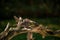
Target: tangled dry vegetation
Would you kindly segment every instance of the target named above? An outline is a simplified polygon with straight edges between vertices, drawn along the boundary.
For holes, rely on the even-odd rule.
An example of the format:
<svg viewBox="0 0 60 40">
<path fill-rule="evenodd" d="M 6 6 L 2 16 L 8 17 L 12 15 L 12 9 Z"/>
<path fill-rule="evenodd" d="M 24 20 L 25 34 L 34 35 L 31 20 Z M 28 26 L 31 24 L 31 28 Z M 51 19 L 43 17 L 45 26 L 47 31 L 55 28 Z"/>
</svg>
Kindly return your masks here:
<svg viewBox="0 0 60 40">
<path fill-rule="evenodd" d="M 15 36 L 19 34 L 25 33 L 29 33 L 27 35 L 27 40 L 34 40 L 33 35 L 33 33 L 38 33 L 42 35 L 42 38 L 46 38 L 44 37 L 50 35 L 51 36 L 55 36 L 60 37 L 59 34 L 60 36 L 60 30 L 53 31 L 53 30 L 48 28 L 41 24 L 36 23 L 36 22 L 31 20 L 27 18 L 23 19 L 20 17 L 19 18 L 15 16 L 14 17 L 15 21 L 16 19 L 16 24 L 15 24 L 11 26 L 9 22 L 8 23 L 6 27 L 3 32 L 0 33 L 0 40 L 10 40 Z M 13 27 L 14 26 L 16 27 Z"/>
</svg>

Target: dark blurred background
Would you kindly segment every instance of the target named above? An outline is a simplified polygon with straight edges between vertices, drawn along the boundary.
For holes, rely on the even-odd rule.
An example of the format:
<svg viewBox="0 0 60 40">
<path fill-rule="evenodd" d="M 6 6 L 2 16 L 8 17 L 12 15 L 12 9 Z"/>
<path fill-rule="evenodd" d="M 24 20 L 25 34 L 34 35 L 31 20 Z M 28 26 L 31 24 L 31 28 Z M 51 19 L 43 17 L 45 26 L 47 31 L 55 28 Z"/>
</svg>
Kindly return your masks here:
<svg viewBox="0 0 60 40">
<path fill-rule="evenodd" d="M 16 17 L 22 16 L 20 17 L 27 18 L 25 17 L 30 18 L 33 19 L 31 20 L 38 22 L 36 23 L 42 24 L 46 26 L 47 24 L 48 28 L 55 30 L 59 29 L 60 31 L 60 3 L 59 5 L 60 1 L 60 0 L 0 0 L 0 32 L 2 32 L 5 28 L 8 22 L 10 22 L 12 25 L 16 23 L 15 22 L 13 18 L 13 16 L 18 16 Z M 16 36 L 17 38 L 14 37 L 13 40 L 23 40 L 27 37 L 26 36 L 24 33 L 21 37 L 21 34 L 20 36 Z M 44 39 L 47 40 L 59 40 L 60 38 L 54 37 L 50 36 L 52 37 L 48 37 L 48 36 Z M 40 38 L 42 38 L 43 37 L 39 35 L 39 37 L 37 34 L 37 37 L 35 33 L 36 40 L 41 40 L 39 39 L 44 40 Z M 24 35 L 25 35 L 25 36 L 24 37 Z M 60 35 L 59 34 L 59 36 L 60 36 Z"/>
<path fill-rule="evenodd" d="M 60 13 L 59 15 L 60 11 L 60 6 L 59 2 L 60 2 L 59 0 L 0 0 L 0 19 L 6 19 L 10 18 L 8 19 L 13 18 L 14 15 L 18 16 L 27 17 L 39 17 L 37 18 L 42 17 L 40 18 L 44 17 L 42 18 L 47 17 L 60 17 Z"/>
</svg>

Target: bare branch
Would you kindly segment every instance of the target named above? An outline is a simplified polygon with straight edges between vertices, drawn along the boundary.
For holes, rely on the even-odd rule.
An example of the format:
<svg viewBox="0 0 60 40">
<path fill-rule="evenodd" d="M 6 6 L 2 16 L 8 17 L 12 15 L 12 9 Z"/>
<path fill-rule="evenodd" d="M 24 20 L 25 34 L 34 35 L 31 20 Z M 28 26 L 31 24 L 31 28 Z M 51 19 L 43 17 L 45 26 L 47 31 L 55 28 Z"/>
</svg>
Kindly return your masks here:
<svg viewBox="0 0 60 40">
<path fill-rule="evenodd" d="M 0 33 L 0 39 L 1 39 L 8 35 L 9 29 L 8 30 L 9 26 L 9 21 L 4 31 Z"/>
<path fill-rule="evenodd" d="M 9 27 L 9 21 L 8 23 L 4 31 L 6 31 Z"/>
<path fill-rule="evenodd" d="M 54 31 L 50 29 L 49 29 L 46 27 L 45 27 L 41 24 L 37 26 L 32 27 L 32 26 L 28 24 L 33 23 L 34 26 L 35 24 L 34 23 L 36 22 L 29 19 L 24 19 L 24 21 L 21 17 L 17 18 L 18 17 L 14 16 L 17 21 L 17 25 L 16 23 L 17 26 L 15 28 L 9 27 L 10 23 L 9 25 L 9 21 L 4 31 L 0 33 L 0 40 L 4 38 L 5 37 L 7 37 L 3 40 L 10 40 L 15 36 L 19 34 L 25 33 L 29 33 L 27 35 L 27 40 L 34 40 L 33 37 L 33 33 L 38 33 L 42 35 L 42 38 L 45 38 L 46 35 L 47 37 L 48 33 L 51 37 L 51 35 L 54 36 L 60 37 L 59 34 L 60 36 L 60 30 Z M 21 29 L 21 25 L 22 26 L 25 27 L 25 31 L 24 28 Z M 54 35 L 51 34 L 52 32 L 53 34 Z M 22 25 L 22 23 L 23 23 L 23 24 Z M 25 26 L 23 26 L 23 25 L 24 25 Z"/>
</svg>

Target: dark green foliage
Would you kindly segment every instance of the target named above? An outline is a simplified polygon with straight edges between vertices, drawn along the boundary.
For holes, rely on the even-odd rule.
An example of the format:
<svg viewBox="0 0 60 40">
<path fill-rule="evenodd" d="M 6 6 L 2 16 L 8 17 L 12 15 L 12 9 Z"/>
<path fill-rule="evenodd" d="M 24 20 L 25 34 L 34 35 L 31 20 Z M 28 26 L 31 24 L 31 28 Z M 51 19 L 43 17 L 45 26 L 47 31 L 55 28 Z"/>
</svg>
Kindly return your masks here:
<svg viewBox="0 0 60 40">
<path fill-rule="evenodd" d="M 22 34 L 18 35 L 11 39 L 12 40 L 27 40 L 26 35 L 28 34 L 26 33 L 24 34 Z"/>
<path fill-rule="evenodd" d="M 33 34 L 34 40 L 59 40 L 60 38 L 52 36 L 48 36 L 43 39 L 41 35 L 36 33 L 33 33 L 34 35 Z M 27 33 L 23 34 L 21 34 L 20 36 L 20 34 L 11 39 L 12 40 L 27 40 Z"/>
</svg>

